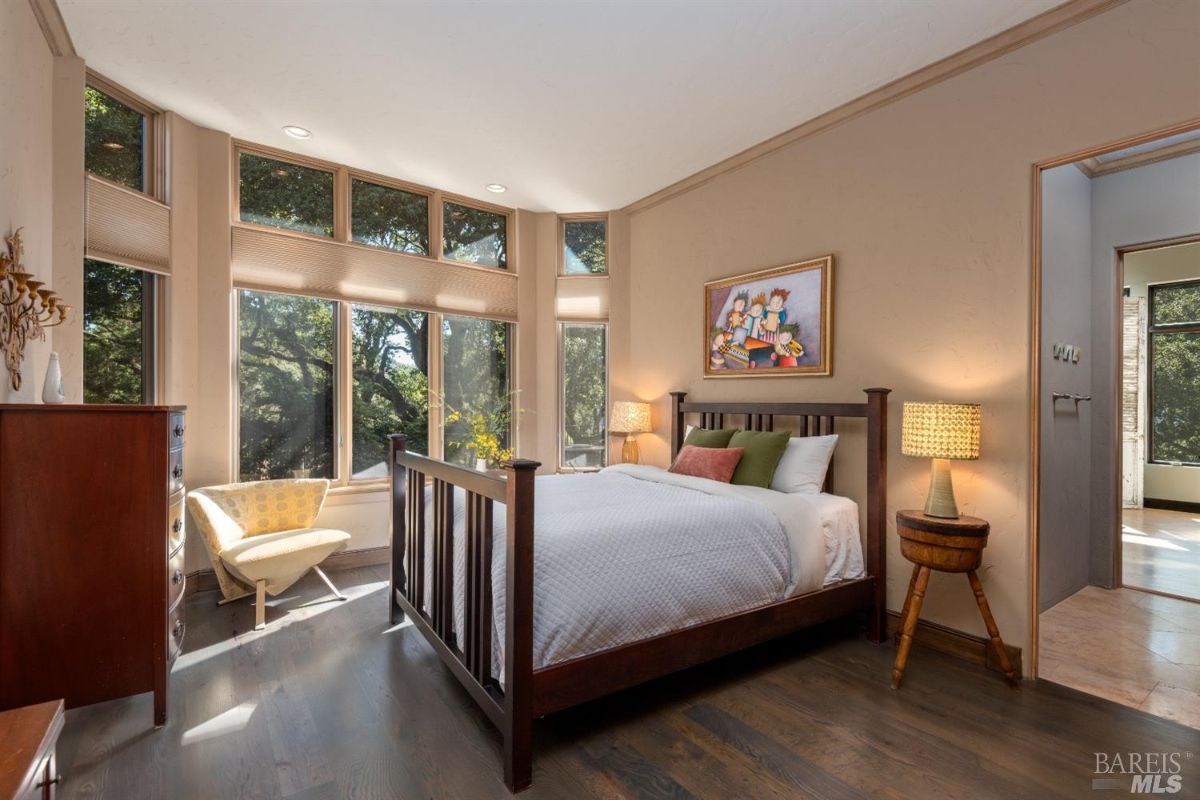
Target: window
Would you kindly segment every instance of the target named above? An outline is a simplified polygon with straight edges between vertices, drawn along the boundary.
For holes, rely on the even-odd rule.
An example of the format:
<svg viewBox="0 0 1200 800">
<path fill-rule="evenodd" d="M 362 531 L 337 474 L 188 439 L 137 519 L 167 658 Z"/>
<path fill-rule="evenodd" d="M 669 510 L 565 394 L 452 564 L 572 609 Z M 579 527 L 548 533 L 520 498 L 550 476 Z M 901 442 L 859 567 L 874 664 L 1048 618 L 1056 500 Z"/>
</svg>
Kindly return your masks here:
<svg viewBox="0 0 1200 800">
<path fill-rule="evenodd" d="M 429 255 L 429 198 L 424 195 L 357 179 L 351 179 L 352 241 L 412 254 Z"/>
<path fill-rule="evenodd" d="M 147 118 L 141 112 L 90 86 L 85 86 L 85 169 L 92 173 L 140 192 L 149 190 L 146 163 L 147 147 Z"/>
<path fill-rule="evenodd" d="M 241 290 L 239 297 L 239 479 L 252 480 L 291 477 L 335 477 L 335 303 L 312 298 Z"/>
<path fill-rule="evenodd" d="M 560 463 L 562 467 L 573 469 L 598 469 L 606 466 L 607 434 L 606 416 L 607 402 L 607 374 L 606 325 L 601 323 L 561 323 L 562 418 Z"/>
<path fill-rule="evenodd" d="M 385 478 L 389 475 L 388 452 L 391 434 L 406 434 L 406 449 L 424 455 L 428 448 L 429 377 L 428 358 L 430 315 L 422 312 L 356 305 L 352 307 L 352 339 L 353 385 L 351 479 L 356 480 Z"/>
<path fill-rule="evenodd" d="M 607 270 L 607 224 L 604 219 L 594 220 L 564 220 L 563 225 L 563 273 L 569 275 L 605 274 Z"/>
<path fill-rule="evenodd" d="M 485 319 L 444 316 L 442 332 L 442 362 L 444 433 L 444 460 L 464 465 L 476 465 L 480 459 L 493 466 L 509 458 L 512 399 L 509 390 L 509 324 Z"/>
<path fill-rule="evenodd" d="M 288 229 L 331 238 L 334 232 L 334 174 L 330 171 L 285 162 L 247 152 L 239 152 L 239 220 L 246 222 Z"/>
<path fill-rule="evenodd" d="M 1200 465 L 1200 280 L 1150 286 L 1149 351 L 1150 371 L 1150 459 L 1155 462 Z"/>
<path fill-rule="evenodd" d="M 485 266 L 507 268 L 507 215 L 475 208 L 447 201 L 443 203 L 443 254 L 446 259 Z"/>
<path fill-rule="evenodd" d="M 154 340 L 155 276 L 142 271 L 92 259 L 84 260 L 83 354 L 84 358 L 83 393 L 86 404 L 138 404 L 152 402 L 154 398 Z"/>
</svg>

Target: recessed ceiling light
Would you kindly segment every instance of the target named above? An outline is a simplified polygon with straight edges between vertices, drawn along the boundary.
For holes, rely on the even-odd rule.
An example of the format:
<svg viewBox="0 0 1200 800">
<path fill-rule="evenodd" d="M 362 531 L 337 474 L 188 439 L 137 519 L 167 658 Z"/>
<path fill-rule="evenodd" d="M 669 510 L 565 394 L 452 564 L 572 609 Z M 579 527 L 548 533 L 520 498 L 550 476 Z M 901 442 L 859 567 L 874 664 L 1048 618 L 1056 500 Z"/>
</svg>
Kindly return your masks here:
<svg viewBox="0 0 1200 800">
<path fill-rule="evenodd" d="M 490 183 L 484 187 L 489 191 L 495 193 L 502 193 L 508 190 L 505 185 L 497 183 Z"/>
<path fill-rule="evenodd" d="M 114 151 L 118 151 L 124 149 L 124 145 L 118 142 L 105 142 L 102 146 L 106 148 Z"/>
<path fill-rule="evenodd" d="M 299 126 L 291 125 L 285 125 L 282 129 L 285 133 L 294 138 L 303 139 L 309 139 L 313 134 L 307 129 Z"/>
</svg>

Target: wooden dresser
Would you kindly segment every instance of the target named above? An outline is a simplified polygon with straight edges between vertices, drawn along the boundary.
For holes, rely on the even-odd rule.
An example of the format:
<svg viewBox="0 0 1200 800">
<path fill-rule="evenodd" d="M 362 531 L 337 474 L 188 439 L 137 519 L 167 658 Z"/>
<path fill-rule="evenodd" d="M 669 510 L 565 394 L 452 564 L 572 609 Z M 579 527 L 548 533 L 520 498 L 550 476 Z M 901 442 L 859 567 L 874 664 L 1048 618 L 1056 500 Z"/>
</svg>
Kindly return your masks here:
<svg viewBox="0 0 1200 800">
<path fill-rule="evenodd" d="M 8 711 L 0 712 L 0 800 L 53 800 L 60 780 L 56 755 L 56 745 L 64 724 L 63 701 L 57 700 Z"/>
<path fill-rule="evenodd" d="M 166 722 L 168 674 L 182 644 L 184 632 L 184 408 L 160 406 L 0 405 L 0 610 L 0 710 L 62 698 L 69 708 L 153 690 L 155 725 Z"/>
</svg>

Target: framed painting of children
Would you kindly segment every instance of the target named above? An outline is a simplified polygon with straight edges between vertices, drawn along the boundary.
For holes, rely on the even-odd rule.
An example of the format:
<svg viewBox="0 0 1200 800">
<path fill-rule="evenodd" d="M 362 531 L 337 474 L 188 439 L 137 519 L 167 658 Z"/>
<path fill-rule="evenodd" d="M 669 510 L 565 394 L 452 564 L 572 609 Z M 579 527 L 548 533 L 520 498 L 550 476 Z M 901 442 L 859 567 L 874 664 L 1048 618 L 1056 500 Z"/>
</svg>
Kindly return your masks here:
<svg viewBox="0 0 1200 800">
<path fill-rule="evenodd" d="M 832 371 L 832 293 L 833 259 L 833 255 L 705 283 L 705 377 L 828 376 Z"/>
</svg>

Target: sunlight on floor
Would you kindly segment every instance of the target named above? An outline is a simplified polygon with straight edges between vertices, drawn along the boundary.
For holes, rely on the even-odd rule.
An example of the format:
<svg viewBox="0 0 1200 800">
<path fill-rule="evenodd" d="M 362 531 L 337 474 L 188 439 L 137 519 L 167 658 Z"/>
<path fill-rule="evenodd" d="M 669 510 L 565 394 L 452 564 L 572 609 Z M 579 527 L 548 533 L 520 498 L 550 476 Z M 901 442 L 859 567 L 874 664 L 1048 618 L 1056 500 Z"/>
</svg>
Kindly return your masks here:
<svg viewBox="0 0 1200 800">
<path fill-rule="evenodd" d="M 184 732 L 181 738 L 181 745 L 186 746 L 245 729 L 257 707 L 257 702 L 247 701 L 236 706 Z"/>
<path fill-rule="evenodd" d="M 1122 536 L 1122 540 L 1126 543 L 1173 550 L 1183 552 L 1188 552 L 1188 548 L 1179 545 L 1161 538 L 1157 538 L 1140 534 L 1129 533 L 1127 528 Z"/>
</svg>

